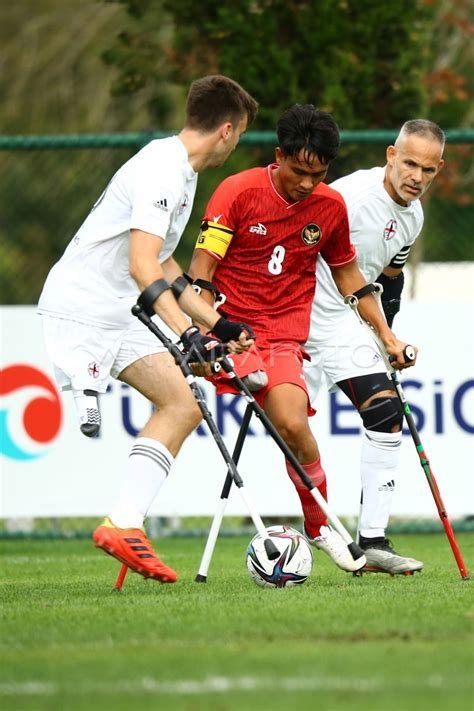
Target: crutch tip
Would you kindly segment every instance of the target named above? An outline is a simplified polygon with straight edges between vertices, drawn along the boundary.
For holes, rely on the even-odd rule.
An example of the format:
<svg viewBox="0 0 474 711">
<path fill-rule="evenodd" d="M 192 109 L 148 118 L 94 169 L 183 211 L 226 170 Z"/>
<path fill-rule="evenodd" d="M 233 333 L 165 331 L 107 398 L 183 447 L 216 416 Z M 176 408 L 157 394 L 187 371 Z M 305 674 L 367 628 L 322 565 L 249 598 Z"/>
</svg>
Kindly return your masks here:
<svg viewBox="0 0 474 711">
<path fill-rule="evenodd" d="M 194 580 L 194 582 L 199 583 L 206 583 L 207 581 L 207 576 L 205 575 L 197 574 Z"/>
</svg>

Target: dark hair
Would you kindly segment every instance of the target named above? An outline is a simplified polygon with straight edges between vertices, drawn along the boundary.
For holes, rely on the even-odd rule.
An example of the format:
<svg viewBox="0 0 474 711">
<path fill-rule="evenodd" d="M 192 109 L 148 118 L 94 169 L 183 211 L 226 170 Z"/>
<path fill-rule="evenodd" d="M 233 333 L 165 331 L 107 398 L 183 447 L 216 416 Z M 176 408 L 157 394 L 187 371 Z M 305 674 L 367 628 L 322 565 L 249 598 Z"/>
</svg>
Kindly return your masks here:
<svg viewBox="0 0 474 711">
<path fill-rule="evenodd" d="M 415 119 L 405 122 L 400 130 L 399 138 L 404 135 L 417 135 L 423 138 L 427 138 L 436 140 L 440 143 L 442 148 L 445 146 L 445 135 L 441 128 L 435 123 L 431 121 L 423 119 Z"/>
<path fill-rule="evenodd" d="M 213 131 L 226 121 L 232 122 L 234 129 L 243 118 L 247 117 L 248 125 L 254 120 L 258 107 L 258 103 L 238 83 L 223 75 L 211 75 L 196 80 L 191 84 L 188 94 L 186 106 L 186 127 L 206 133 Z"/>
<path fill-rule="evenodd" d="M 279 146 L 285 156 L 297 157 L 302 149 L 306 161 L 311 161 L 316 155 L 323 164 L 327 164 L 337 156 L 340 143 L 339 129 L 332 116 L 328 113 L 317 109 L 312 104 L 295 104 L 282 114 L 277 124 L 277 133 Z"/>
</svg>

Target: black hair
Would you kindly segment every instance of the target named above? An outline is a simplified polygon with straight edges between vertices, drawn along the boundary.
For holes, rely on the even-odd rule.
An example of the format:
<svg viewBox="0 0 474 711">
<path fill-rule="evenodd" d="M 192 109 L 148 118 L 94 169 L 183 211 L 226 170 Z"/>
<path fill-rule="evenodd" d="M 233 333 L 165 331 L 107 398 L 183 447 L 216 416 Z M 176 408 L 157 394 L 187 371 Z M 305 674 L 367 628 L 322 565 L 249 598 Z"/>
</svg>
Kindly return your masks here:
<svg viewBox="0 0 474 711">
<path fill-rule="evenodd" d="M 279 146 L 285 156 L 297 157 L 303 149 L 304 157 L 307 163 L 317 156 L 322 164 L 327 164 L 337 156 L 340 144 L 340 136 L 338 127 L 332 116 L 328 113 L 317 109 L 312 104 L 295 104 L 282 114 L 277 124 L 277 133 Z"/>
</svg>

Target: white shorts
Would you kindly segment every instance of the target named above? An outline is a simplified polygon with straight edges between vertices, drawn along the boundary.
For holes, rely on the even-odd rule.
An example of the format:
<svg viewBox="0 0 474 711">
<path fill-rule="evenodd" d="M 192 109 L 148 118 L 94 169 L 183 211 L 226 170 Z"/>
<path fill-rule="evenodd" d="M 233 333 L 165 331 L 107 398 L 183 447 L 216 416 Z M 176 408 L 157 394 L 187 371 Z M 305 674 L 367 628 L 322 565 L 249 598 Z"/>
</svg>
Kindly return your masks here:
<svg viewBox="0 0 474 711">
<path fill-rule="evenodd" d="M 372 337 L 365 327 L 357 321 L 352 312 L 348 312 L 346 316 L 338 320 L 333 331 L 317 342 L 310 340 L 305 344 L 304 348 L 311 358 L 310 362 L 304 360 L 304 373 L 309 393 L 311 404 L 314 405 L 324 374 L 326 378 L 328 389 L 333 391 L 336 387 L 336 383 L 346 379 L 369 374 L 386 373 L 386 367 Z"/>
<path fill-rule="evenodd" d="M 59 390 L 93 390 L 100 393 L 105 393 L 111 376 L 117 378 L 125 368 L 141 358 L 166 351 L 161 342 L 137 318 L 128 329 L 111 329 L 90 325 L 67 319 L 41 314 L 47 352 L 54 365 L 55 375 Z M 166 336 L 175 342 L 179 339 L 156 315 L 153 319 Z"/>
</svg>

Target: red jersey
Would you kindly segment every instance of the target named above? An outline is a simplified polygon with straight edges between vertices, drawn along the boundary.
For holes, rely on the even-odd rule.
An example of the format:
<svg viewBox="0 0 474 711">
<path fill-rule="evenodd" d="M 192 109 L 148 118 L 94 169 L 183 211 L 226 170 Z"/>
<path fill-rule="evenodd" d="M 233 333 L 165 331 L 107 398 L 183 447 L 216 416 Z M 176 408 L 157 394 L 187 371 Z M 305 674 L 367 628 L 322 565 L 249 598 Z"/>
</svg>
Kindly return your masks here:
<svg viewBox="0 0 474 711">
<path fill-rule="evenodd" d="M 219 261 L 213 279 L 214 284 L 227 298 L 221 309 L 231 319 L 248 323 L 254 328 L 258 343 L 277 341 L 294 341 L 304 344 L 308 335 L 311 309 L 316 285 L 316 260 L 319 252 L 330 266 L 341 266 L 355 260 L 355 250 L 350 241 L 347 210 L 341 195 L 321 182 L 308 199 L 289 204 L 278 192 L 272 178 L 272 171 L 276 166 L 271 164 L 265 168 L 251 169 L 229 177 L 218 186 L 207 206 L 205 220 L 227 233 L 228 248 L 214 252 L 209 248 L 204 227 L 200 245 Z"/>
</svg>

